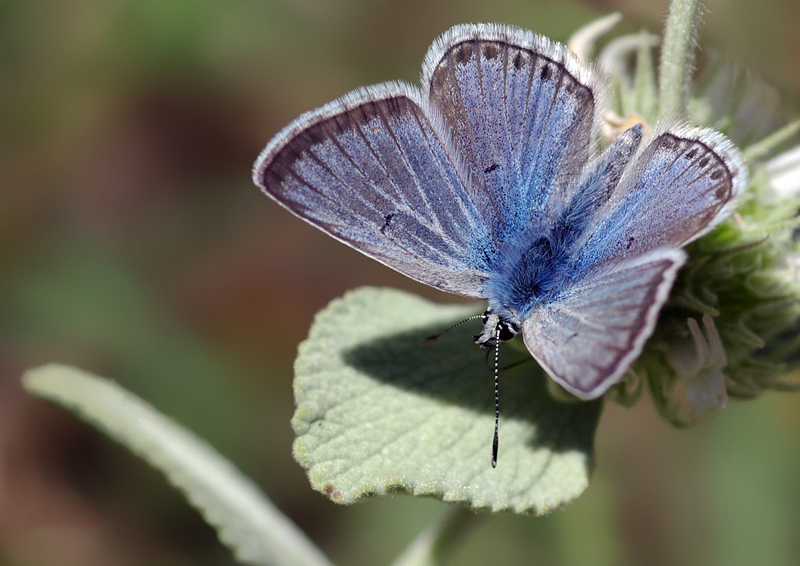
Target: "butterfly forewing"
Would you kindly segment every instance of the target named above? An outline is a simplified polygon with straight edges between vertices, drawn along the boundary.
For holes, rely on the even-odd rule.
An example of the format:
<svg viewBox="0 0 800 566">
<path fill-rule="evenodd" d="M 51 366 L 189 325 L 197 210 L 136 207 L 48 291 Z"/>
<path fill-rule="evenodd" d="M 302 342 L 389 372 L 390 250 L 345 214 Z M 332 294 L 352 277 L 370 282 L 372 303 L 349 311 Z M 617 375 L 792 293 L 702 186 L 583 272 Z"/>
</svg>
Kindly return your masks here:
<svg viewBox="0 0 800 566">
<path fill-rule="evenodd" d="M 336 238 L 414 279 L 446 291 L 472 297 L 484 297 L 483 285 L 487 275 L 486 257 L 491 256 L 491 243 L 486 226 L 465 189 L 465 179 L 447 146 L 446 136 L 425 111 L 419 91 L 406 85 L 391 83 L 357 91 L 302 117 L 282 131 L 263 152 L 254 169 L 254 178 L 266 193 L 297 215 Z"/>
<path fill-rule="evenodd" d="M 746 172 L 738 150 L 726 139 L 712 130 L 689 128 L 673 128 L 654 137 L 634 159 L 611 200 L 600 212 L 588 232 L 582 264 L 586 267 L 606 261 L 632 257 L 660 247 L 679 248 L 708 232 L 729 214 L 736 199 L 746 187 Z"/>
<path fill-rule="evenodd" d="M 427 56 L 423 72 L 423 87 L 428 89 L 431 101 L 442 114 L 452 133 L 454 142 L 472 174 L 477 191 L 474 198 L 491 228 L 492 237 L 503 242 L 510 239 L 529 226 L 533 216 L 542 214 L 549 198 L 555 193 L 559 197 L 579 174 L 588 157 L 597 96 L 601 89 L 590 66 L 578 62 L 566 48 L 529 32 L 501 25 L 456 26 L 434 43 Z"/>
<path fill-rule="evenodd" d="M 677 271 L 685 260 L 685 254 L 679 250 L 659 250 L 618 264 L 612 268 L 588 274 L 583 280 L 565 291 L 557 300 L 536 309 L 531 317 L 524 322 L 522 327 L 524 340 L 531 353 L 553 379 L 573 394 L 583 399 L 596 399 L 620 379 L 631 363 L 639 355 L 646 340 L 652 333 L 659 310 L 667 298 Z"/>
</svg>

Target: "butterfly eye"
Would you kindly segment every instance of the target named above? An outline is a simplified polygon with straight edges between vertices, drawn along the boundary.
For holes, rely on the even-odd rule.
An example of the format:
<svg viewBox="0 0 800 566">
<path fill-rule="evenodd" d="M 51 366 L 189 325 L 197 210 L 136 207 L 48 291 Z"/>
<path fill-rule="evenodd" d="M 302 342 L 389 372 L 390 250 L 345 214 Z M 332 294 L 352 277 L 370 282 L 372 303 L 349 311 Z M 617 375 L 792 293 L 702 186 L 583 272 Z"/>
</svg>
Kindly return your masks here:
<svg viewBox="0 0 800 566">
<path fill-rule="evenodd" d="M 519 329 L 514 325 L 507 321 L 501 321 L 499 324 L 499 339 L 502 341 L 507 341 L 512 339 L 518 333 Z"/>
</svg>

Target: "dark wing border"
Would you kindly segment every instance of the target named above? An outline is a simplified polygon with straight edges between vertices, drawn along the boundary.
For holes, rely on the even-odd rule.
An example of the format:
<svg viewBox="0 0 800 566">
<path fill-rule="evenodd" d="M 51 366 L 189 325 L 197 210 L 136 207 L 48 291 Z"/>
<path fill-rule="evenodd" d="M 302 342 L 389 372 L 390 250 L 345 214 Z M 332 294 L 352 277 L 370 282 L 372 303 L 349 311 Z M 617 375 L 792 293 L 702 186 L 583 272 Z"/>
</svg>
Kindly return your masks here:
<svg viewBox="0 0 800 566">
<path fill-rule="evenodd" d="M 293 214 L 343 243 L 413 279 L 448 292 L 474 298 L 485 298 L 484 284 L 488 277 L 488 237 L 479 237 L 484 228 L 467 190 L 469 175 L 450 139 L 446 126 L 418 88 L 401 82 L 389 82 L 360 88 L 297 118 L 275 135 L 255 161 L 252 172 L 253 181 L 264 193 Z M 301 203 L 285 197 L 289 192 L 270 191 L 268 179 L 271 165 L 302 136 L 316 136 L 315 127 L 348 114 L 368 105 L 385 105 L 404 100 L 413 107 L 418 120 L 424 119 L 442 150 L 457 180 L 447 195 L 463 217 L 468 218 L 472 224 L 478 222 L 478 234 L 467 238 L 461 233 L 477 227 L 467 224 L 460 229 L 442 230 L 441 235 L 446 238 L 469 239 L 470 245 L 460 246 L 459 254 L 451 256 L 453 261 L 443 262 L 431 257 L 422 257 L 400 247 L 397 240 L 386 239 L 386 250 L 402 251 L 393 258 L 388 254 L 380 254 L 375 245 L 360 244 L 357 238 L 348 238 L 336 233 L 332 226 L 303 213 Z M 439 202 L 445 195 L 432 192 L 425 197 Z M 441 214 L 452 215 L 452 208 L 440 208 Z M 336 195 L 333 191 L 323 196 L 328 200 Z M 431 211 L 431 218 L 445 218 Z M 332 201 L 329 212 L 338 206 Z M 361 228 L 351 225 L 354 232 Z M 362 228 L 365 235 L 370 231 L 366 228 Z"/>
</svg>

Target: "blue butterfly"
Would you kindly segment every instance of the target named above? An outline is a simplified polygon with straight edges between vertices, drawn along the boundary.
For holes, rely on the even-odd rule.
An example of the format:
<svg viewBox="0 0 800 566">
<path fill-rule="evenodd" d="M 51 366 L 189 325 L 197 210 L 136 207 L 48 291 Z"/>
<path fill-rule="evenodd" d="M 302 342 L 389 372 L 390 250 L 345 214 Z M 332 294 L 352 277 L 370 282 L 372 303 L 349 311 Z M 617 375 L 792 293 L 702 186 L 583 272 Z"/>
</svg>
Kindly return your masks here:
<svg viewBox="0 0 800 566">
<path fill-rule="evenodd" d="M 746 169 L 739 151 L 722 135 L 710 129 L 673 125 L 646 136 L 641 125 L 629 128 L 598 155 L 595 151 L 606 88 L 602 74 L 558 43 L 528 31 L 502 24 L 456 25 L 435 41 L 424 59 L 420 88 L 396 81 L 358 89 L 293 121 L 269 143 L 254 164 L 253 180 L 265 193 L 291 212 L 335 238 L 411 278 L 450 293 L 489 301 L 476 343 L 486 349 L 521 332 L 528 350 L 555 382 L 580 399 L 596 399 L 621 379 L 650 336 L 686 254 L 681 248 L 710 231 L 732 212 L 736 198 L 747 185 Z"/>
</svg>

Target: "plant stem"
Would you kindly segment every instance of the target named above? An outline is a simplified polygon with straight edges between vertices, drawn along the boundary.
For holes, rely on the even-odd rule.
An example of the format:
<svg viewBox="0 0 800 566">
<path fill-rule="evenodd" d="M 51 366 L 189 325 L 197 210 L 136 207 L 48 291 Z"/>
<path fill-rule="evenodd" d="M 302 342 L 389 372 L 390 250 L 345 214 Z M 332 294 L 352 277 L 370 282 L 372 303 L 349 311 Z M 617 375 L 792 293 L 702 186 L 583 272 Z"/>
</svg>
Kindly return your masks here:
<svg viewBox="0 0 800 566">
<path fill-rule="evenodd" d="M 703 6 L 703 0 L 672 0 L 663 36 L 659 78 L 659 102 L 661 119 L 676 119 L 685 118 L 690 83 L 694 65 L 695 50 Z"/>
<path fill-rule="evenodd" d="M 392 566 L 440 566 L 445 563 L 465 539 L 469 532 L 486 518 L 486 513 L 476 513 L 458 505 L 453 505 L 447 507 L 423 532 L 419 534 L 399 557 L 394 561 Z"/>
</svg>

